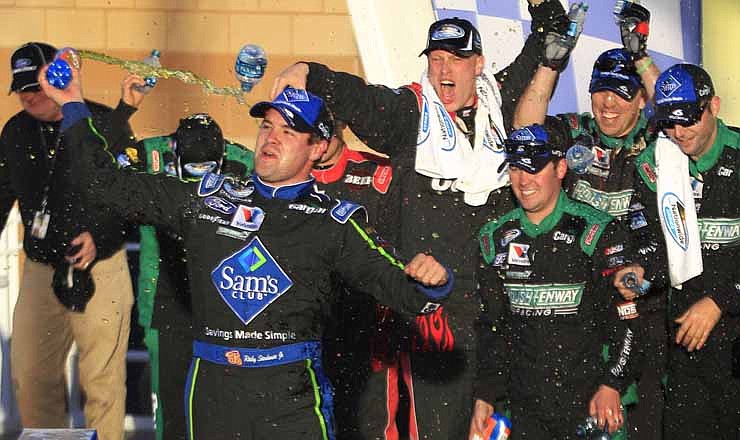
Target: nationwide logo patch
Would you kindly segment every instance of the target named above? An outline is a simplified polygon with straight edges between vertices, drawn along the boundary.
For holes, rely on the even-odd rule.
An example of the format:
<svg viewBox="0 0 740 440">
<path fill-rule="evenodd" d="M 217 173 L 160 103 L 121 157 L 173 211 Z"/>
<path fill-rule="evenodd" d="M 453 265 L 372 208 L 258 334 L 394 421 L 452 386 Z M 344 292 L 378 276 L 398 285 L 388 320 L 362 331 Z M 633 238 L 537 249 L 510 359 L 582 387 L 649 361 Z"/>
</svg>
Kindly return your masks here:
<svg viewBox="0 0 740 440">
<path fill-rule="evenodd" d="M 685 206 L 675 193 L 666 193 L 661 200 L 661 207 L 660 212 L 663 217 L 665 228 L 669 233 L 675 243 L 682 249 L 686 251 L 689 245 L 685 211 Z"/>
<path fill-rule="evenodd" d="M 247 325 L 273 302 L 281 296 L 293 286 L 293 282 L 270 254 L 258 237 L 254 237 L 248 245 L 225 259 L 212 271 L 212 280 L 221 297 L 240 320 Z"/>
</svg>

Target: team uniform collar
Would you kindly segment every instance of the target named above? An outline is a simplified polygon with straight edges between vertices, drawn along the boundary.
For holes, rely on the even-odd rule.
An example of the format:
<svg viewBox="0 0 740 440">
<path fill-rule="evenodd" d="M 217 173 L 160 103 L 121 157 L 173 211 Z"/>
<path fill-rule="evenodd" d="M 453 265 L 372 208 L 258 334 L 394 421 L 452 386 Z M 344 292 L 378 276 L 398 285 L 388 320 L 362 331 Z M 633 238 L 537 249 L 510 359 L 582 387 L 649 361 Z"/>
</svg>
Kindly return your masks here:
<svg viewBox="0 0 740 440">
<path fill-rule="evenodd" d="M 253 179 L 257 192 L 263 197 L 267 199 L 273 199 L 294 200 L 312 191 L 315 181 L 312 177 L 305 181 L 294 184 L 275 187 L 262 182 L 257 175 L 253 175 Z"/>
<path fill-rule="evenodd" d="M 312 176 L 320 183 L 325 184 L 331 183 L 337 181 L 344 173 L 348 162 L 353 151 L 346 146 L 344 146 L 338 160 L 332 165 L 324 169 L 320 169 L 316 168 L 311 171 Z"/>
<path fill-rule="evenodd" d="M 703 155 L 696 161 L 690 160 L 689 165 L 690 171 L 693 176 L 696 176 L 700 173 L 705 172 L 715 166 L 721 155 L 726 145 L 732 145 L 738 143 L 738 134 L 727 128 L 723 121 L 717 118 L 717 135 L 714 142 L 709 151 Z"/>
<path fill-rule="evenodd" d="M 593 127 L 598 134 L 602 146 L 609 149 L 615 149 L 615 150 L 623 148 L 627 149 L 631 149 L 639 137 L 644 135 L 646 129 L 649 122 L 641 110 L 641 114 L 632 130 L 626 135 L 622 137 L 611 137 L 604 134 L 599 130 L 595 119 L 591 120 Z"/>
<path fill-rule="evenodd" d="M 561 189 L 556 205 L 552 212 L 541 221 L 538 225 L 531 222 L 522 208 L 518 208 L 521 227 L 524 233 L 529 236 L 534 238 L 553 229 L 560 221 L 562 217 L 564 208 L 569 202 L 565 192 Z"/>
</svg>

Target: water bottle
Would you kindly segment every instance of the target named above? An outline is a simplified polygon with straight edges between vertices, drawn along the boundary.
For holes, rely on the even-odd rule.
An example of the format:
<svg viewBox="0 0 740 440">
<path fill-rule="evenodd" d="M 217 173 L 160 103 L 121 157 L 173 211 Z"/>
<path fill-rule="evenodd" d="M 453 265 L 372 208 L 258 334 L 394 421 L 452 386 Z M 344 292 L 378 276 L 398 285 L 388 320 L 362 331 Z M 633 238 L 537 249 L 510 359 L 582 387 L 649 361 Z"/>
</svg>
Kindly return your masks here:
<svg viewBox="0 0 740 440">
<path fill-rule="evenodd" d="M 584 423 L 577 426 L 576 431 L 577 437 L 582 439 L 589 440 L 611 440 L 610 434 L 606 431 L 598 428 L 597 420 L 593 417 L 590 416 L 586 418 Z"/>
<path fill-rule="evenodd" d="M 566 157 L 568 168 L 578 174 L 584 174 L 594 161 L 595 157 L 591 147 L 593 146 L 593 139 L 590 135 L 584 134 L 575 139 L 575 144 L 568 149 L 566 153 Z"/>
<path fill-rule="evenodd" d="M 68 86 L 72 79 L 72 71 L 70 66 L 73 66 L 79 70 L 81 66 L 81 58 L 78 52 L 74 48 L 66 47 L 59 50 L 56 54 L 54 59 L 47 70 L 46 74 L 47 80 L 51 85 L 59 89 L 64 89 Z"/>
<path fill-rule="evenodd" d="M 575 40 L 581 34 L 589 6 L 585 2 L 571 3 L 568 15 L 569 24 L 566 33 L 567 36 Z"/>
<path fill-rule="evenodd" d="M 157 76 L 144 76 L 145 85 L 134 85 L 133 87 L 138 91 L 145 94 L 150 92 L 152 88 L 156 85 L 157 81 Z M 150 66 L 157 68 L 161 67 L 160 58 L 160 51 L 154 48 L 149 55 L 141 61 Z"/>
<path fill-rule="evenodd" d="M 637 296 L 641 296 L 647 293 L 650 288 L 651 284 L 648 280 L 643 280 L 643 282 L 638 285 L 637 274 L 634 272 L 628 272 L 622 277 L 621 281 L 626 288 L 634 292 Z"/>
<path fill-rule="evenodd" d="M 235 67 L 235 74 L 241 85 L 241 89 L 245 92 L 250 92 L 254 86 L 263 78 L 267 63 L 267 58 L 265 52 L 260 46 L 253 44 L 247 44 L 241 48 L 236 60 Z"/>
<path fill-rule="evenodd" d="M 494 413 L 489 420 L 482 437 L 476 434 L 473 440 L 508 440 L 511 429 L 511 423 L 509 419 L 499 413 Z"/>
</svg>

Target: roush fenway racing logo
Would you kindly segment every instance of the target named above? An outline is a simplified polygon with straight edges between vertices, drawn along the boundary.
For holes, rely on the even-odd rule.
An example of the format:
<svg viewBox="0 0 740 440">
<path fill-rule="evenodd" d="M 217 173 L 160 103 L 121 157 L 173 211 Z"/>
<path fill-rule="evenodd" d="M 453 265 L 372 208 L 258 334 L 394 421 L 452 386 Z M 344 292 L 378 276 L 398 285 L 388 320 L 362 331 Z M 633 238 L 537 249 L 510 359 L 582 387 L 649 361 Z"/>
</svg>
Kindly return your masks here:
<svg viewBox="0 0 740 440">
<path fill-rule="evenodd" d="M 417 316 L 416 320 L 417 332 L 413 338 L 413 351 L 420 352 L 446 352 L 454 350 L 454 337 L 453 332 L 449 325 L 448 316 L 443 306 L 431 313 Z"/>
</svg>

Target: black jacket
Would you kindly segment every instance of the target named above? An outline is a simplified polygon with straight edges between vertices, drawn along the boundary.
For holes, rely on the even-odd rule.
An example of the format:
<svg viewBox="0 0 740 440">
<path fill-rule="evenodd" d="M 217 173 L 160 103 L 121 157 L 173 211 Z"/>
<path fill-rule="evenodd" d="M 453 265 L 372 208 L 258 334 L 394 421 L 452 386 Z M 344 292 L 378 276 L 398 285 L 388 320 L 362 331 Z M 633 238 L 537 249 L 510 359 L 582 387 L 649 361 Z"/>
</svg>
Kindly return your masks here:
<svg viewBox="0 0 740 440">
<path fill-rule="evenodd" d="M 711 298 L 723 312 L 720 321 L 710 334 L 705 347 L 693 356 L 704 356 L 710 365 L 715 358 L 727 359 L 732 341 L 740 339 L 740 265 L 738 261 L 738 247 L 740 243 L 740 197 L 738 182 L 740 170 L 740 129 L 726 126 L 720 119 L 716 139 L 710 150 L 697 161 L 689 160 L 689 168 L 693 181 L 704 273 L 684 283 L 682 290 L 672 290 L 670 302 L 671 318 L 675 319 L 682 314 L 695 302 L 705 297 Z M 651 192 L 657 190 L 654 146 L 650 146 L 638 157 L 640 174 L 644 183 Z M 656 219 L 660 212 L 654 192 L 648 210 Z M 671 334 L 675 335 L 678 325 L 671 322 Z M 683 361 L 692 355 L 685 351 L 685 356 L 675 357 Z"/>
<path fill-rule="evenodd" d="M 181 236 L 188 256 L 188 272 L 193 300 L 193 323 L 196 340 L 222 345 L 255 348 L 266 348 L 297 342 L 320 341 L 328 311 L 332 274 L 338 274 L 355 290 L 369 293 L 390 306 L 410 313 L 430 311 L 436 307 L 415 283 L 410 282 L 394 259 L 380 254 L 375 248 L 372 236 L 353 215 L 360 207 L 349 203 L 339 203 L 316 191 L 312 181 L 274 189 L 256 180 L 235 180 L 212 174 L 206 175 L 200 183 L 186 183 L 172 177 L 115 170 L 112 155 L 104 151 L 101 142 L 88 127 L 86 121 L 79 121 L 68 132 L 75 145 L 75 170 L 80 177 L 80 187 L 117 214 L 136 222 L 168 228 Z M 437 293 L 446 289 L 432 289 Z"/>
<path fill-rule="evenodd" d="M 483 227 L 480 233 L 480 245 L 483 258 L 479 272 L 481 291 L 486 308 L 486 328 L 480 333 L 481 355 L 476 396 L 491 403 L 505 397 L 517 400 L 543 399 L 556 406 L 574 401 L 577 394 L 588 400 L 601 383 L 622 392 L 633 379 L 636 370 L 631 361 L 637 332 L 633 329 L 640 319 L 618 320 L 621 297 L 611 284 L 610 271 L 630 262 L 633 257 L 626 231 L 608 215 L 589 206 L 570 200 L 562 191 L 555 210 L 538 225 L 531 224 L 521 207 Z M 609 344 L 609 363 L 602 360 L 602 347 Z"/>
<path fill-rule="evenodd" d="M 81 233 L 87 231 L 91 233 L 96 244 L 98 260 L 107 258 L 120 248 L 126 236 L 126 226 L 121 220 L 107 211 L 92 209 L 86 204 L 82 192 L 74 187 L 73 182 L 78 178 L 70 169 L 69 143 L 65 135 L 60 135 L 60 122 L 41 123 L 23 110 L 12 117 L 4 126 L 0 140 L 0 222 L 4 225 L 15 200 L 19 203 L 24 230 L 24 250 L 29 258 L 40 263 L 58 264 L 62 261 L 71 240 Z M 113 112 L 106 106 L 88 101 L 88 106 L 102 134 L 110 145 L 122 145 L 130 142 L 132 132 L 120 110 Z M 44 194 L 44 187 L 49 184 L 47 209 L 51 217 L 45 239 L 37 239 L 32 236 L 31 231 L 35 213 L 40 210 Z M 114 118 L 122 118 L 123 122 L 112 122 Z"/>
</svg>

